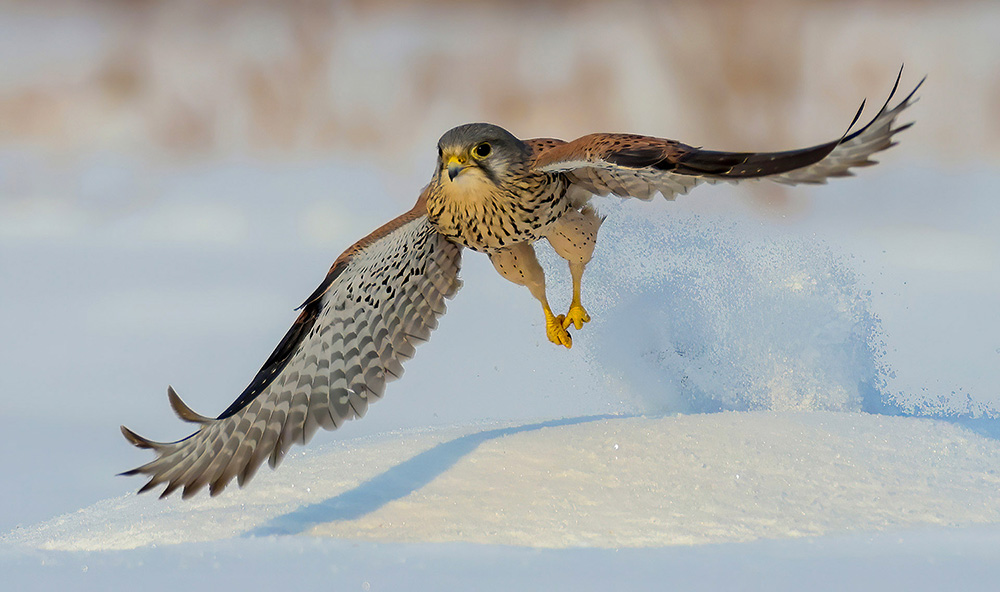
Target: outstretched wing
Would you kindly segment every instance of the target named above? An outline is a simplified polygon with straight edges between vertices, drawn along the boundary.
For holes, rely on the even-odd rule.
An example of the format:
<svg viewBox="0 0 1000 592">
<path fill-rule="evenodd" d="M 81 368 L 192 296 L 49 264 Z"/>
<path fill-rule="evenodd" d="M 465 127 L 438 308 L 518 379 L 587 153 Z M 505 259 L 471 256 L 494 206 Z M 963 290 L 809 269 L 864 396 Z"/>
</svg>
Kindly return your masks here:
<svg viewBox="0 0 1000 592">
<path fill-rule="evenodd" d="M 251 478 L 266 458 L 274 469 L 294 442 L 306 444 L 319 427 L 332 430 L 351 418 L 363 416 L 369 404 L 382 397 L 386 383 L 402 376 L 402 362 L 414 355 L 414 345 L 428 340 L 445 308 L 445 299 L 453 296 L 459 288 L 460 248 L 435 231 L 427 220 L 423 195 L 414 208 L 355 244 L 336 260 L 325 280 L 301 307 L 302 313 L 244 392 L 216 419 L 194 413 L 168 388 L 169 401 L 180 419 L 200 424 L 198 431 L 175 443 L 156 443 L 139 436 L 122 426 L 123 435 L 134 445 L 156 451 L 157 459 L 123 474 L 143 474 L 151 476 L 140 492 L 167 482 L 161 498 L 182 487 L 186 499 L 207 485 L 215 496 L 236 476 L 241 487 Z"/>
<path fill-rule="evenodd" d="M 896 117 L 915 101 L 914 97 L 923 80 L 894 108 L 888 107 L 900 83 L 898 78 L 885 104 L 872 121 L 860 129 L 831 142 L 807 148 L 780 152 L 726 152 L 703 150 L 672 140 L 629 134 L 591 134 L 568 143 L 550 139 L 527 140 L 535 153 L 534 169 L 551 173 L 563 173 L 575 184 L 595 194 L 650 199 L 658 192 L 668 199 L 685 194 L 702 181 L 739 181 L 744 179 L 765 178 L 785 184 L 824 183 L 829 177 L 852 176 L 851 168 L 875 164 L 871 156 L 894 145 L 893 136 L 913 124 L 896 125 Z M 863 103 L 850 127 L 856 123 L 864 107 Z"/>
</svg>

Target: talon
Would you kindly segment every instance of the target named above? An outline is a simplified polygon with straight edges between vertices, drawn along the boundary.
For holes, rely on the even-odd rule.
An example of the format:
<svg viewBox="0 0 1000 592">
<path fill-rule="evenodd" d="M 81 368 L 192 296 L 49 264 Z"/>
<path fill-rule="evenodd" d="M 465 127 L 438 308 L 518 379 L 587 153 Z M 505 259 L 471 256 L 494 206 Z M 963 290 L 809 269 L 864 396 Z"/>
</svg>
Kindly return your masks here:
<svg viewBox="0 0 1000 592">
<path fill-rule="evenodd" d="M 565 315 L 553 316 L 547 313 L 546 318 L 546 333 L 549 340 L 556 345 L 562 345 L 568 348 L 572 348 L 572 338 L 564 326 L 565 320 Z"/>
<path fill-rule="evenodd" d="M 580 303 L 572 303 L 566 316 L 560 315 L 559 318 L 563 319 L 562 326 L 567 329 L 572 325 L 578 330 L 582 329 L 583 324 L 590 322 L 591 320 L 590 316 Z"/>
</svg>

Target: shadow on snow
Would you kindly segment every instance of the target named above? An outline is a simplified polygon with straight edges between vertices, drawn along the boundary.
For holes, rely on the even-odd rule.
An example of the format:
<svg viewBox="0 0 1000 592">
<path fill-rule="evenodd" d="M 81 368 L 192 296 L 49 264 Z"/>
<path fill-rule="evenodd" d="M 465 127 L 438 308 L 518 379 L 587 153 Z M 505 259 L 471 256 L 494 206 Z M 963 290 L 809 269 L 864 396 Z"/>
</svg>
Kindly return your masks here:
<svg viewBox="0 0 1000 592">
<path fill-rule="evenodd" d="M 551 427 L 569 426 L 607 419 L 619 419 L 635 415 L 603 414 L 551 420 L 513 427 L 493 429 L 465 435 L 437 445 L 393 467 L 350 490 L 328 499 L 304 506 L 280 516 L 248 532 L 247 536 L 291 535 L 302 533 L 318 525 L 331 522 L 354 520 L 379 509 L 390 502 L 403 498 L 427 485 L 484 442 L 501 437 Z M 922 417 L 961 425 L 983 436 L 1000 439 L 1000 419 L 913 415 L 873 397 L 872 393 L 867 394 L 864 412 L 893 416 Z"/>
<path fill-rule="evenodd" d="M 352 520 L 373 512 L 390 502 L 402 498 L 427 485 L 484 442 L 500 437 L 551 427 L 566 426 L 629 416 L 604 414 L 552 420 L 506 428 L 491 429 L 466 435 L 439 444 L 393 467 L 350 490 L 328 499 L 301 507 L 287 514 L 279 516 L 248 532 L 247 536 L 290 535 L 302 533 L 317 525 L 330 522 Z"/>
</svg>

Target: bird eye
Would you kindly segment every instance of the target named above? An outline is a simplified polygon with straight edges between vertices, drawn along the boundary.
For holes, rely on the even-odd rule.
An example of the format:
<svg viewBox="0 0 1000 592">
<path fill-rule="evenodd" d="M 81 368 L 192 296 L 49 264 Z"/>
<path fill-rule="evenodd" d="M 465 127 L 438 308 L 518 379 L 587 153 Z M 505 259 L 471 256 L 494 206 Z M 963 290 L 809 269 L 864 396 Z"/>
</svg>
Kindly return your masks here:
<svg viewBox="0 0 1000 592">
<path fill-rule="evenodd" d="M 482 159 L 488 157 L 492 151 L 491 144 L 484 142 L 479 144 L 473 149 L 473 153 L 477 158 Z"/>
</svg>

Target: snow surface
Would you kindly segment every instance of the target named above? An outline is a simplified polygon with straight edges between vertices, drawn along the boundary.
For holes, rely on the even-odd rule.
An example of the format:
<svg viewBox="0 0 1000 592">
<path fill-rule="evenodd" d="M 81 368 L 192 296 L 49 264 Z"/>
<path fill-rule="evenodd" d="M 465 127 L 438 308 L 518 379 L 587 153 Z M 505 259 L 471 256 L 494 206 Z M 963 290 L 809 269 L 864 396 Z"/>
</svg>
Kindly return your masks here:
<svg viewBox="0 0 1000 592">
<path fill-rule="evenodd" d="M 109 590 L 141 588 L 148 591 L 187 589 L 284 589 L 292 586 L 344 590 L 605 590 L 628 589 L 739 590 L 907 590 L 995 590 L 1000 571 L 1000 534 L 995 527 L 956 529 L 918 529 L 900 532 L 727 544 L 635 549 L 536 549 L 509 546 L 430 543 L 416 544 L 385 544 L 302 537 L 266 537 L 99 553 L 12 552 L 0 549 L 4 580 L 21 590 Z"/>
<path fill-rule="evenodd" d="M 111 477 L 149 457 L 124 445 L 115 428 L 122 421 L 156 439 L 186 435 L 152 385 L 172 382 L 199 411 L 223 408 L 292 319 L 273 312 L 295 306 L 351 236 L 319 241 L 320 232 L 298 232 L 322 221 L 329 182 L 361 187 L 380 175 L 357 167 L 234 166 L 160 173 L 176 195 L 139 213 L 104 218 L 91 233 L 94 212 L 5 206 L 3 272 L 22 281 L 8 282 L 1 322 L 19 341 L 4 341 L 4 391 L 49 394 L 3 399 L 4 417 L 19 417 L 0 436 L 10 456 L 4 498 L 0 571 L 20 589 L 108 589 L 134 577 L 149 589 L 173 589 L 178 569 L 200 587 L 238 582 L 348 583 L 348 589 L 543 588 L 607 589 L 619 580 L 637 586 L 733 589 L 991 589 L 1000 572 L 997 420 L 1000 377 L 1000 259 L 998 175 L 990 170 L 950 176 L 916 167 L 875 167 L 863 179 L 792 193 L 809 206 L 793 220 L 775 222 L 746 206 L 746 188 L 715 187 L 676 202 L 602 202 L 609 217 L 585 286 L 593 319 L 568 352 L 547 345 L 531 298 L 501 280 L 483 257 L 466 256 L 463 288 L 436 333 L 369 416 L 292 453 L 278 472 L 262 471 L 248 489 L 182 502 L 132 494 L 139 481 Z M 551 253 L 542 252 L 557 306 L 565 306 L 569 276 Z M 366 210 L 343 206 L 357 224 L 373 226 L 399 207 L 375 199 Z M 189 219 L 206 193 L 214 196 L 207 215 L 232 231 L 214 235 Z M 301 189 L 276 211 L 266 205 L 292 179 Z M 75 343 L 50 338 L 66 334 L 86 336 Z"/>
<path fill-rule="evenodd" d="M 1000 442 L 943 422 L 852 413 L 812 412 L 728 412 L 658 418 L 584 417 L 500 428 L 426 431 L 337 444 L 302 454 L 252 488 L 216 498 L 152 503 L 148 497 L 129 494 L 18 532 L 7 542 L 48 550 L 96 551 L 219 540 L 247 534 L 254 536 L 303 534 L 388 542 L 464 542 L 552 548 L 579 547 L 627 548 L 731 542 L 904 528 L 925 525 L 960 526 L 1000 521 L 996 492 L 1000 481 Z"/>
</svg>

